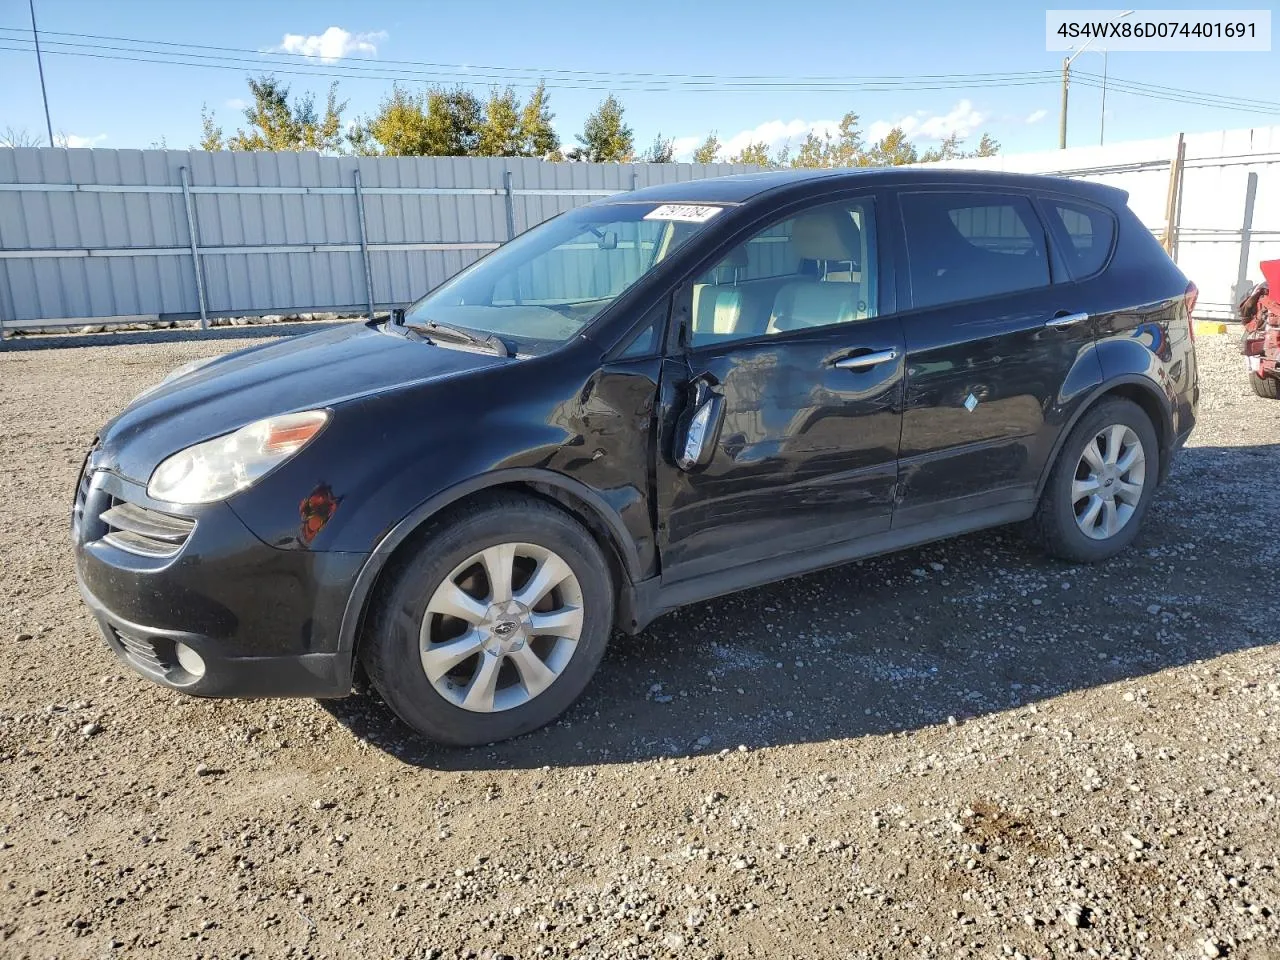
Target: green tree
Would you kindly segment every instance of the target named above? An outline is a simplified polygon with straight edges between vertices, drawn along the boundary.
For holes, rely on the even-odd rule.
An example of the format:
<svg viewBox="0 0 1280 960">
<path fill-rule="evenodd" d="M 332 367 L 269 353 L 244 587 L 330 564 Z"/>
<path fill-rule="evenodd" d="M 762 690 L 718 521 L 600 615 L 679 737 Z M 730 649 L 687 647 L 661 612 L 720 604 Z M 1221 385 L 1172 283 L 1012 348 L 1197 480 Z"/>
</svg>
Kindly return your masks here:
<svg viewBox="0 0 1280 960">
<path fill-rule="evenodd" d="M 657 163 L 669 163 L 673 161 L 674 155 L 673 141 L 669 139 L 664 139 L 659 131 L 653 143 L 643 158 L 646 162 Z"/>
<path fill-rule="evenodd" d="M 476 152 L 479 156 L 502 157 L 522 156 L 521 104 L 512 87 L 508 86 L 504 88 L 492 88 L 479 130 Z"/>
<path fill-rule="evenodd" d="M 349 127 L 346 137 L 349 152 L 357 156 L 366 156 L 379 155 L 381 151 L 378 143 L 372 135 L 369 125 L 369 121 L 358 120 Z"/>
<path fill-rule="evenodd" d="M 795 168 L 817 168 L 852 167 L 864 165 L 865 153 L 863 136 L 860 129 L 858 114 L 848 111 L 840 122 L 837 133 L 834 137 L 828 132 L 820 136 L 810 130 L 791 164 Z"/>
<path fill-rule="evenodd" d="M 609 94 L 585 120 L 583 130 L 576 138 L 581 145 L 581 157 L 592 162 L 625 162 L 632 158 L 634 145 L 632 129 L 625 124 L 623 107 L 614 95 Z"/>
<path fill-rule="evenodd" d="M 952 159 L 963 156 L 961 148 L 963 142 L 955 131 L 942 140 L 938 147 L 925 150 L 919 157 L 920 162 L 935 162 Z"/>
<path fill-rule="evenodd" d="M 864 138 L 860 128 L 860 117 L 851 110 L 843 116 L 840 122 L 836 139 L 829 154 L 832 167 L 853 167 L 862 165 L 865 154 Z"/>
<path fill-rule="evenodd" d="M 426 95 L 426 119 L 424 155 L 443 156 L 468 156 L 476 154 L 483 122 L 483 106 L 475 95 L 461 86 L 450 88 L 430 88 Z"/>
<path fill-rule="evenodd" d="M 867 166 L 893 166 L 910 164 L 918 161 L 917 149 L 912 145 L 901 127 L 894 127 L 878 142 L 866 154 Z"/>
<path fill-rule="evenodd" d="M 546 158 L 559 153 L 560 141 L 551 124 L 555 114 L 550 112 L 545 84 L 540 82 L 531 94 L 521 113 L 519 131 L 521 155 L 540 158 Z"/>
<path fill-rule="evenodd" d="M 729 158 L 728 163 L 752 165 L 768 169 L 778 169 L 792 164 L 789 144 L 783 144 L 774 154 L 770 155 L 768 142 L 760 141 L 747 144 L 738 154 Z"/>
<path fill-rule="evenodd" d="M 716 157 L 721 147 L 721 143 L 713 130 L 699 147 L 693 151 L 693 162 L 697 163 L 708 164 L 716 162 Z"/>
<path fill-rule="evenodd" d="M 356 153 L 379 153 L 391 156 L 416 156 L 425 154 L 427 141 L 426 94 L 414 95 L 395 84 L 391 93 L 382 100 L 374 117 L 364 122 L 348 135 L 348 139 Z"/>
<path fill-rule="evenodd" d="M 269 74 L 248 80 L 254 103 L 244 111 L 248 129 L 239 129 L 226 140 L 226 148 L 234 150 L 298 151 L 315 150 L 325 153 L 339 153 L 343 141 L 341 115 L 348 103 L 337 101 L 337 83 L 331 84 L 323 116 L 317 112 L 313 95 L 309 93 L 290 103 L 290 88 Z"/>
<path fill-rule="evenodd" d="M 820 137 L 811 129 L 806 135 L 792 163 L 792 167 L 807 169 L 822 168 L 830 166 L 828 159 L 832 144 L 830 134 Z"/>
<path fill-rule="evenodd" d="M 416 95 L 397 85 L 381 103 L 376 114 L 348 133 L 347 140 L 354 152 L 366 154 L 375 153 L 392 156 L 468 156 L 477 154 L 484 124 L 484 110 L 479 100 L 465 88 L 431 87 Z"/>
<path fill-rule="evenodd" d="M 772 160 L 769 154 L 769 145 L 765 142 L 761 141 L 748 144 L 737 154 L 729 158 L 729 163 L 752 165 L 763 167 L 772 167 Z"/>
<path fill-rule="evenodd" d="M 202 135 L 198 147 L 202 151 L 219 151 L 223 149 L 223 129 L 217 124 L 213 113 L 207 109 L 207 105 L 202 104 L 201 113 Z"/>
<path fill-rule="evenodd" d="M 984 132 L 976 149 L 968 156 L 979 157 L 985 157 L 998 155 L 1002 145 L 988 133 Z"/>
</svg>

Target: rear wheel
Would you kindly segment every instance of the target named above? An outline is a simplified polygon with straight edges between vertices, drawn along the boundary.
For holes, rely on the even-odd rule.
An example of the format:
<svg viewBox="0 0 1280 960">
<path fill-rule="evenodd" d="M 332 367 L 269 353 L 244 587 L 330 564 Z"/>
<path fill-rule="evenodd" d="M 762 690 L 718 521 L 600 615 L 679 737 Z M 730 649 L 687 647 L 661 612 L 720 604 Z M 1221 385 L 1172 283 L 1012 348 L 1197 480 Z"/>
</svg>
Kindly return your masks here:
<svg viewBox="0 0 1280 960">
<path fill-rule="evenodd" d="M 1107 399 L 1086 413 L 1068 437 L 1053 468 L 1032 521 L 1032 529 L 1040 543 L 1051 555 L 1076 562 L 1095 562 L 1111 558 L 1133 542 L 1154 492 L 1159 474 L 1159 448 L 1155 428 L 1144 410 L 1127 399 Z"/>
<path fill-rule="evenodd" d="M 400 718 L 423 735 L 451 745 L 478 745 L 517 736 L 552 721 L 581 694 L 601 660 L 613 622 L 613 591 L 606 560 L 589 532 L 560 509 L 533 498 L 505 495 L 466 507 L 433 526 L 419 542 L 416 553 L 398 570 L 376 609 L 360 655 L 373 685 Z"/>
<path fill-rule="evenodd" d="M 1254 393 L 1259 396 L 1269 399 L 1280 399 L 1280 379 L 1272 377 L 1260 377 L 1250 372 L 1248 378 Z"/>
</svg>

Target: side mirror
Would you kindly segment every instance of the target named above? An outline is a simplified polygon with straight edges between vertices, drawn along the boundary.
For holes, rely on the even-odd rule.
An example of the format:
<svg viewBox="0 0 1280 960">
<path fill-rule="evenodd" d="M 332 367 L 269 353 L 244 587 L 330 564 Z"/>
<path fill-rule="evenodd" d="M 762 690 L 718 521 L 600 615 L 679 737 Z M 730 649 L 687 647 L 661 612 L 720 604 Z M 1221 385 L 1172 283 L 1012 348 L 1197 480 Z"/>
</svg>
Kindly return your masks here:
<svg viewBox="0 0 1280 960">
<path fill-rule="evenodd" d="M 406 311 L 404 308 L 396 308 L 391 311 L 391 322 L 396 325 L 403 325 L 405 321 Z"/>
<path fill-rule="evenodd" d="M 676 466 L 687 472 L 694 472 L 708 465 L 714 452 L 723 418 L 725 402 L 723 396 L 713 392 L 710 383 L 704 379 L 698 379 L 691 384 L 689 401 L 678 422 L 674 437 L 674 459 Z"/>
</svg>

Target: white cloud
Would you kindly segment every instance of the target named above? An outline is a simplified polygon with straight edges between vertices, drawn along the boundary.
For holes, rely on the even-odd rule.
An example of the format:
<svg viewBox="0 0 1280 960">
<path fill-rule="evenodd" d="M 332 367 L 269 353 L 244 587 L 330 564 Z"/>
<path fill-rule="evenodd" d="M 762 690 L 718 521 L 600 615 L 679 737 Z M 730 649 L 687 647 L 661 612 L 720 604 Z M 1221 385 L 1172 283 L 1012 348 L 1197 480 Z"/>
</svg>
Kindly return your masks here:
<svg viewBox="0 0 1280 960">
<path fill-rule="evenodd" d="M 974 108 L 969 99 L 962 99 L 946 114 L 930 114 L 926 111 L 920 111 L 895 121 L 878 120 L 872 123 L 867 129 L 867 140 L 873 143 L 881 139 L 894 127 L 900 127 L 911 140 L 940 141 L 955 132 L 962 140 L 971 136 L 988 117 Z"/>
<path fill-rule="evenodd" d="M 225 106 L 230 109 L 237 110 L 243 109 L 247 107 L 249 103 L 245 100 L 240 98 L 232 98 L 225 101 Z"/>
<path fill-rule="evenodd" d="M 746 147 L 759 142 L 767 143 L 772 153 L 788 144 L 794 153 L 811 130 L 820 136 L 829 131 L 834 135 L 838 127 L 838 122 L 825 120 L 813 121 L 806 121 L 802 119 L 794 119 L 790 121 L 774 120 L 765 122 L 750 130 L 741 131 L 724 141 L 722 148 L 722 155 L 727 158 L 736 154 Z"/>
<path fill-rule="evenodd" d="M 1047 110 L 1043 109 L 1037 109 L 1027 116 L 1024 122 L 1027 124 L 1034 124 L 1044 119 L 1047 115 Z"/>
<path fill-rule="evenodd" d="M 795 152 L 811 130 L 820 135 L 829 131 L 834 137 L 838 131 L 838 121 L 793 119 L 789 121 L 777 120 L 767 121 L 751 129 L 741 131 L 721 141 L 718 159 L 722 162 L 739 153 L 746 147 L 763 141 L 772 153 L 787 145 Z M 688 161 L 692 156 L 693 151 L 705 141 L 706 135 L 673 137 L 673 151 L 676 159 Z"/>
<path fill-rule="evenodd" d="M 60 134 L 55 138 L 58 146 L 70 148 L 91 148 L 97 146 L 108 138 L 107 134 L 101 133 L 93 136 L 84 136 L 72 134 Z"/>
<path fill-rule="evenodd" d="M 971 101 L 963 99 L 945 114 L 932 114 L 922 110 L 896 120 L 876 120 L 865 129 L 864 137 L 868 145 L 882 139 L 894 126 L 900 126 L 912 141 L 939 142 L 954 132 L 963 140 L 971 136 L 989 116 L 975 109 Z M 738 132 L 723 141 L 719 158 L 726 160 L 751 144 L 765 142 L 771 154 L 788 144 L 794 155 L 810 131 L 821 137 L 828 134 L 835 139 L 839 134 L 839 120 L 797 120 L 769 120 L 751 129 Z M 674 139 L 674 155 L 679 160 L 690 160 L 693 150 L 703 142 L 704 136 L 682 136 Z"/>
<path fill-rule="evenodd" d="M 388 34 L 382 31 L 355 34 L 336 26 L 330 26 L 320 35 L 285 34 L 280 44 L 269 51 L 299 54 L 318 58 L 325 63 L 332 63 L 354 54 L 377 55 L 377 42 L 387 39 Z"/>
</svg>

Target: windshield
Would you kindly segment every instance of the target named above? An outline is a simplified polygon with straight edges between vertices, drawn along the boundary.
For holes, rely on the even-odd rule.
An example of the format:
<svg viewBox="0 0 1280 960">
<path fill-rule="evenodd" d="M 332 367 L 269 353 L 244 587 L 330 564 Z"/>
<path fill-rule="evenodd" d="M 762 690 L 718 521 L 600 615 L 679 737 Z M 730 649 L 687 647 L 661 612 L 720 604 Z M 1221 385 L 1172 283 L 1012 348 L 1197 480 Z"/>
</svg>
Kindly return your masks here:
<svg viewBox="0 0 1280 960">
<path fill-rule="evenodd" d="M 430 331 L 430 324 L 461 328 L 478 336 L 495 335 L 521 352 L 542 353 L 575 336 L 627 290 L 707 224 L 722 208 L 708 205 L 637 203 L 613 203 L 583 207 L 547 221 L 509 242 L 418 301 L 406 311 L 405 325 Z"/>
</svg>

